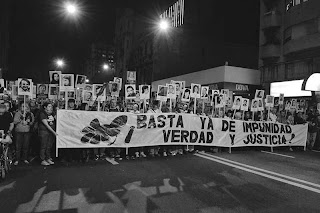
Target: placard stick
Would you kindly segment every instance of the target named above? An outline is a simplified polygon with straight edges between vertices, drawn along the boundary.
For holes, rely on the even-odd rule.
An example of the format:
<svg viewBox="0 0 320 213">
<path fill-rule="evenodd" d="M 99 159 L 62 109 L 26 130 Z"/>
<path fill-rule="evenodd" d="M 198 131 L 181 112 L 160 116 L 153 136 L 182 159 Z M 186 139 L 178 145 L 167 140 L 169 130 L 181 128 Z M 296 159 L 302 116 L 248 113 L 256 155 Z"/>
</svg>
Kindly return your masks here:
<svg viewBox="0 0 320 213">
<path fill-rule="evenodd" d="M 231 145 L 229 148 L 229 154 L 231 154 Z"/>
<path fill-rule="evenodd" d="M 194 99 L 194 114 L 196 114 L 196 103 L 197 105 L 196 100 L 196 96 Z"/>
<path fill-rule="evenodd" d="M 172 99 L 170 97 L 170 112 L 172 112 Z"/>
<path fill-rule="evenodd" d="M 234 120 L 236 112 L 236 109 L 234 109 L 234 111 L 232 119 Z"/>
<path fill-rule="evenodd" d="M 100 101 L 98 99 L 97 111 L 100 111 Z"/>
<path fill-rule="evenodd" d="M 65 98 L 64 96 L 65 100 L 65 108 L 67 111 L 68 107 L 68 102 L 67 98 L 68 94 L 68 91 L 65 91 Z"/>
<path fill-rule="evenodd" d="M 244 118 L 245 110 L 242 110 L 242 120 L 244 120 Z"/>
<path fill-rule="evenodd" d="M 205 107 L 205 101 L 203 99 L 202 106 L 202 113 L 204 113 Z"/>
<path fill-rule="evenodd" d="M 26 113 L 26 95 L 24 95 L 24 110 L 23 115 L 25 121 Z"/>
<path fill-rule="evenodd" d="M 270 109 L 271 107 L 269 105 L 268 110 L 268 122 L 270 118 Z"/>
</svg>

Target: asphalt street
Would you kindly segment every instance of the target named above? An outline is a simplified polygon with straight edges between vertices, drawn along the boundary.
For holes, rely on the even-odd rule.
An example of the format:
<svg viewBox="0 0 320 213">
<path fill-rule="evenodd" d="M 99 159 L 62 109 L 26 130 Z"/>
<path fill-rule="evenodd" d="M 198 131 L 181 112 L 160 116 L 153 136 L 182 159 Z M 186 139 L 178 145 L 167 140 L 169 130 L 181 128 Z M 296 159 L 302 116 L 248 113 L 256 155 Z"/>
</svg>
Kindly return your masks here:
<svg viewBox="0 0 320 213">
<path fill-rule="evenodd" d="M 163 157 L 131 160 L 90 162 L 86 164 L 74 163 L 67 166 L 60 164 L 48 167 L 39 166 L 35 161 L 33 165 L 20 165 L 14 168 L 5 180 L 0 182 L 0 213 L 13 212 L 113 212 L 208 212 L 320 212 L 320 153 L 308 151 L 307 152 L 299 151 L 275 150 L 273 154 L 266 148 L 264 153 L 259 150 L 251 151 L 238 149 L 234 149 L 231 154 L 226 152 L 218 153 L 201 153 L 170 157 Z"/>
</svg>

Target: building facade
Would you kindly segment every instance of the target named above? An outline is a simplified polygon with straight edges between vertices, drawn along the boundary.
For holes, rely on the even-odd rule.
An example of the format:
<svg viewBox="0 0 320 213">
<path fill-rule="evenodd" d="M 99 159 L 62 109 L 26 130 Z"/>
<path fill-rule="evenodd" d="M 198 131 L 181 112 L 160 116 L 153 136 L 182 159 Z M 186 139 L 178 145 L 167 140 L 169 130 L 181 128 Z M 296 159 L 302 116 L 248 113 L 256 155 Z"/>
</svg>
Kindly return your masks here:
<svg viewBox="0 0 320 213">
<path fill-rule="evenodd" d="M 303 79 L 315 72 L 320 72 L 320 0 L 261 0 L 260 7 L 260 36 L 259 65 L 262 75 L 262 83 L 267 92 L 270 91 L 270 86 L 274 82 L 283 82 Z"/>
<path fill-rule="evenodd" d="M 241 3 L 235 0 L 231 0 L 235 5 L 235 9 L 224 1 L 216 0 L 201 0 L 197 1 L 189 0 L 173 0 L 161 8 L 160 14 L 153 14 L 153 17 L 147 17 L 148 11 L 143 12 L 130 9 L 124 9 L 118 10 L 117 17 L 115 40 L 116 60 L 116 71 L 117 75 L 126 79 L 126 71 L 137 71 L 137 84 L 150 84 L 156 81 L 225 65 L 254 69 L 258 69 L 258 21 L 256 21 L 256 28 L 250 28 L 246 29 L 246 25 L 252 26 L 252 20 L 258 20 L 259 12 L 254 13 L 259 7 L 259 2 L 254 0 L 249 0 Z M 160 17 L 165 18 L 171 21 L 172 26 L 168 31 L 164 32 L 156 29 Z M 245 7 L 242 5 L 257 5 L 250 9 L 252 15 L 248 17 L 243 17 L 243 12 L 237 10 Z M 234 13 L 238 16 L 237 20 L 231 19 L 229 13 Z M 221 12 L 225 9 L 228 13 Z M 240 29 L 237 25 L 243 25 Z M 239 33 L 242 28 L 243 32 Z M 145 20 L 152 20 L 152 22 Z"/>
<path fill-rule="evenodd" d="M 114 47 L 101 42 L 102 43 L 94 43 L 90 45 L 88 59 L 86 60 L 85 69 L 85 75 L 91 80 L 95 82 L 99 79 L 100 80 L 101 75 L 105 74 L 109 74 L 111 76 L 113 76 L 115 72 L 115 64 L 114 53 L 115 55 Z M 106 70 L 102 69 L 104 64 L 107 64 L 109 68 Z M 105 80 L 107 79 L 102 79 Z"/>
<path fill-rule="evenodd" d="M 9 0 L 4 0 L 0 1 L 0 78 L 4 78 L 6 74 L 9 70 L 9 33 L 10 29 L 9 28 L 10 24 L 10 20 L 11 14 L 10 15 L 11 7 L 11 1 Z"/>
</svg>

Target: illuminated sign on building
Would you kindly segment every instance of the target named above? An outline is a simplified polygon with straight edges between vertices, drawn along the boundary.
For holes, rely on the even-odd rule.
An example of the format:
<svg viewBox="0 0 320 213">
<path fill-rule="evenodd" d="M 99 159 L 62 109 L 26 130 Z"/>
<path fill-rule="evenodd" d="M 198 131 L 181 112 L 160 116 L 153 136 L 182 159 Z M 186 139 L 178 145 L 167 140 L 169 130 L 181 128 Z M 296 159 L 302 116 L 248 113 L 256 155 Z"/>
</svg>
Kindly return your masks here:
<svg viewBox="0 0 320 213">
<path fill-rule="evenodd" d="M 178 0 L 176 3 L 171 6 L 163 13 L 160 16 L 161 19 L 171 19 L 171 23 L 173 27 L 177 27 L 181 26 L 184 22 L 184 6 L 185 0 Z"/>
</svg>

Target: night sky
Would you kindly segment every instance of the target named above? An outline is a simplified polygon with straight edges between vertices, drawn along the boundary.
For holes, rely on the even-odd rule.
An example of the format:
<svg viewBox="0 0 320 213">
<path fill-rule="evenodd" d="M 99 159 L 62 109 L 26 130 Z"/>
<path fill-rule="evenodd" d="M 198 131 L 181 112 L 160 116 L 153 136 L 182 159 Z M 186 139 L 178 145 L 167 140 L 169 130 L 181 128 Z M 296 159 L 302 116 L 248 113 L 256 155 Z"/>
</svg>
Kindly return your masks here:
<svg viewBox="0 0 320 213">
<path fill-rule="evenodd" d="M 78 21 L 70 20 L 65 19 L 60 13 L 61 7 L 64 1 L 60 0 L 13 0 L 12 20 L 10 36 L 10 71 L 7 76 L 9 80 L 13 80 L 19 77 L 27 77 L 32 78 L 36 81 L 43 81 L 47 79 L 48 70 L 55 68 L 53 62 L 56 57 L 62 57 L 66 60 L 67 64 L 64 71 L 70 73 L 77 73 L 81 72 L 88 50 L 90 44 L 94 42 L 101 41 L 109 44 L 113 43 L 115 27 L 116 8 L 123 7 L 129 7 L 141 10 L 145 8 L 151 8 L 154 12 L 172 0 L 83 0 L 79 1 L 83 7 L 84 13 Z M 236 13 L 240 15 L 246 15 L 239 7 L 246 7 L 258 15 L 258 4 L 252 4 L 253 1 L 258 2 L 258 0 L 249 0 L 232 8 L 227 12 L 231 14 L 228 18 L 233 19 L 232 13 Z M 248 18 L 247 28 L 255 27 L 258 21 L 252 21 L 252 13 Z M 256 43 L 258 39 L 256 34 L 248 34 L 248 43 Z M 240 26 L 235 25 L 241 30 Z"/>
</svg>

